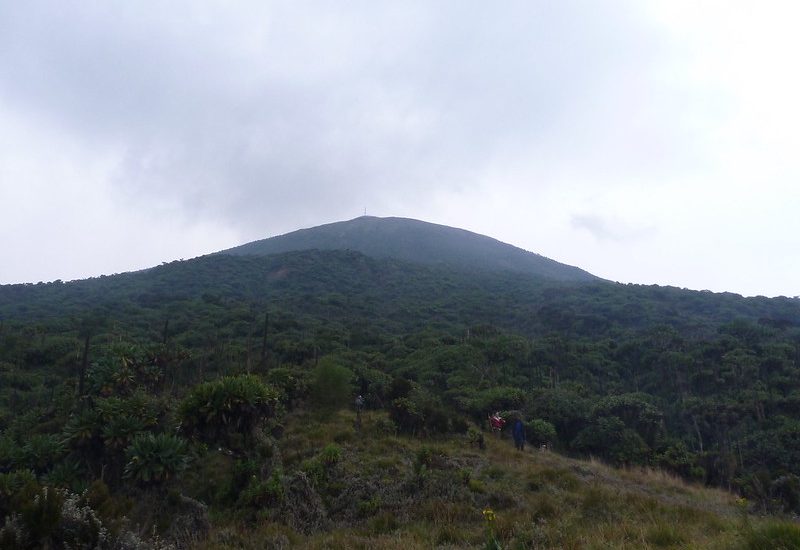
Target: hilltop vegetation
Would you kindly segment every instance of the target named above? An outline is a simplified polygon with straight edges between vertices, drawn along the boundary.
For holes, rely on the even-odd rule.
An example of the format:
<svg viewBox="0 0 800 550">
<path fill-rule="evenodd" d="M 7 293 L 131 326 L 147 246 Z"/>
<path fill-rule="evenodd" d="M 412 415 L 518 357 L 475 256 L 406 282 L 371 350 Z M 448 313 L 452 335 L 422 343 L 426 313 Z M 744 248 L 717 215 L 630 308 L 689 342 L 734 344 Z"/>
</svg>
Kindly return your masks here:
<svg viewBox="0 0 800 550">
<path fill-rule="evenodd" d="M 366 257 L 358 252 L 313 250 L 262 257 L 217 255 L 164 265 L 141 272 L 74 282 L 0 287 L 0 519 L 0 543 L 24 548 L 55 540 L 107 541 L 107 547 L 132 548 L 146 539 L 212 547 L 246 547 L 283 541 L 319 547 L 345 541 L 354 546 L 479 545 L 488 536 L 481 510 L 494 508 L 498 541 L 519 547 L 746 545 L 762 536 L 797 536 L 788 524 L 744 520 L 731 495 L 701 491 L 699 485 L 716 486 L 746 497 L 750 512 L 793 515 L 800 512 L 800 303 L 795 299 L 753 298 L 603 282 L 566 282 L 505 271 L 457 268 Z M 530 443 L 549 443 L 558 453 L 579 458 L 593 456 L 616 466 L 655 468 L 694 484 L 632 476 L 550 454 L 516 455 L 507 441 L 490 440 L 486 453 L 470 445 L 490 410 L 525 416 Z M 349 408 L 356 392 L 366 398 L 364 427 L 356 433 Z"/>
</svg>

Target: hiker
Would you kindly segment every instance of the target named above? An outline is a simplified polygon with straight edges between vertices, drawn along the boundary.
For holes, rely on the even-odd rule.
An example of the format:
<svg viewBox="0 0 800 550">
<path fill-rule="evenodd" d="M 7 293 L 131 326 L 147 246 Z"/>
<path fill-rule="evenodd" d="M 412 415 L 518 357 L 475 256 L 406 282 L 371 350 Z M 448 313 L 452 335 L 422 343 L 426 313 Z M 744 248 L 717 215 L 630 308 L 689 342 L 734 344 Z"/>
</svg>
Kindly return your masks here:
<svg viewBox="0 0 800 550">
<path fill-rule="evenodd" d="M 514 424 L 512 429 L 512 433 L 514 440 L 516 449 L 522 451 L 524 450 L 525 438 L 525 427 L 521 419 L 522 418 L 517 418 Z"/>
<path fill-rule="evenodd" d="M 505 420 L 501 417 L 499 410 L 489 417 L 491 430 L 497 433 L 499 438 L 499 436 L 505 422 Z"/>
</svg>

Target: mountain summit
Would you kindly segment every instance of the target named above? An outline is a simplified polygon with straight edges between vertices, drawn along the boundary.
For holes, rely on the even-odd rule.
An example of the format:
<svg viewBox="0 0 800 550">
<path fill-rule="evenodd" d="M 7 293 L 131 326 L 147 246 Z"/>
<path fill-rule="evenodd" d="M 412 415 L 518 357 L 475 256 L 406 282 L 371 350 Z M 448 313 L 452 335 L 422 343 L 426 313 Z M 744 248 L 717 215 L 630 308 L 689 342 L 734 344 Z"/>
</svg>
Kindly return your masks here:
<svg viewBox="0 0 800 550">
<path fill-rule="evenodd" d="M 393 217 L 384 218 L 364 216 L 347 221 L 327 224 L 241 245 L 221 252 L 232 255 L 268 255 L 293 251 L 317 249 L 324 250 L 353 250 L 375 258 L 390 258 L 417 263 L 443 265 L 461 268 L 510 271 L 524 273 L 562 281 L 588 281 L 597 280 L 596 276 L 576 267 L 566 265 L 486 236 L 464 230 L 412 219 Z"/>
</svg>

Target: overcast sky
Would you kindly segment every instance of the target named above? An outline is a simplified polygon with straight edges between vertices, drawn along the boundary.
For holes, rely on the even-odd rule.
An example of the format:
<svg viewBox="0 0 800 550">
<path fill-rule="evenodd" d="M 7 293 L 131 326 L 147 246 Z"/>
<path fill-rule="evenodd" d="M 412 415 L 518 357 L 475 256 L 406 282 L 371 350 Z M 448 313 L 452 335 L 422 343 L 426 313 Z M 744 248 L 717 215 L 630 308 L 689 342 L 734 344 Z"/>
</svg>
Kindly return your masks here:
<svg viewBox="0 0 800 550">
<path fill-rule="evenodd" d="M 0 283 L 67 280 L 131 270 L 208 253 L 245 242 L 362 214 L 410 217 L 476 231 L 613 280 L 772 296 L 800 294 L 800 75 L 798 70 L 800 3 L 793 1 L 572 0 L 483 2 L 441 1 L 239 2 L 206 1 L 120 2 L 0 1 Z"/>
</svg>

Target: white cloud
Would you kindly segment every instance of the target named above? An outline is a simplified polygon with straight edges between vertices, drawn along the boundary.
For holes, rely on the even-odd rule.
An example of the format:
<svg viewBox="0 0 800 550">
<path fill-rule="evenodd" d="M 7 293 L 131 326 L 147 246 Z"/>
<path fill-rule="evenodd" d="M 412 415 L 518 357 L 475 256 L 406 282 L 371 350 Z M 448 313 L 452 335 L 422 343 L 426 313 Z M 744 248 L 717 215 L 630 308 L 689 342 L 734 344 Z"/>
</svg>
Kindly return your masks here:
<svg viewBox="0 0 800 550">
<path fill-rule="evenodd" d="M 0 265 L 0 283 L 32 282 L 59 279 L 67 280 L 144 268 L 166 261 L 212 252 L 237 242 L 236 234 L 224 226 L 206 221 L 188 218 L 182 209 L 178 210 L 154 196 L 148 197 L 148 207 L 142 208 L 120 201 L 111 182 L 118 158 L 114 150 L 89 150 L 47 127 L 37 127 L 29 117 L 22 119 L 0 104 L 0 125 L 5 129 L 0 135 L 0 203 L 3 207 L 0 222 L 3 261 Z"/>
</svg>

